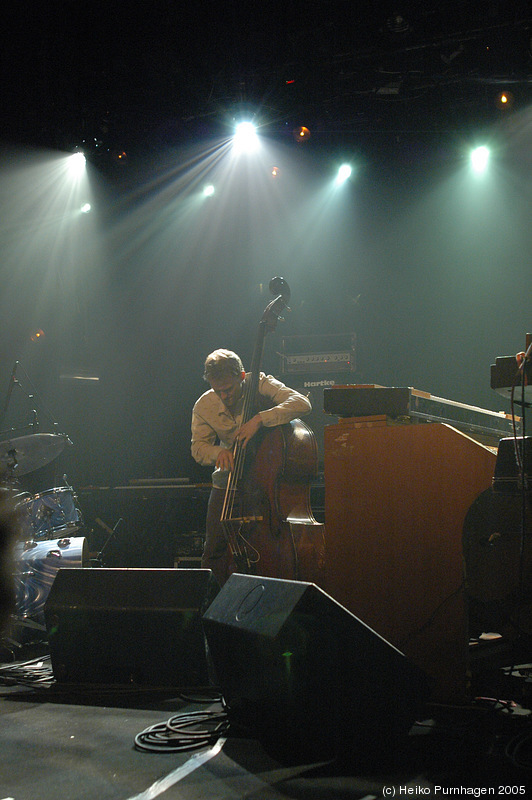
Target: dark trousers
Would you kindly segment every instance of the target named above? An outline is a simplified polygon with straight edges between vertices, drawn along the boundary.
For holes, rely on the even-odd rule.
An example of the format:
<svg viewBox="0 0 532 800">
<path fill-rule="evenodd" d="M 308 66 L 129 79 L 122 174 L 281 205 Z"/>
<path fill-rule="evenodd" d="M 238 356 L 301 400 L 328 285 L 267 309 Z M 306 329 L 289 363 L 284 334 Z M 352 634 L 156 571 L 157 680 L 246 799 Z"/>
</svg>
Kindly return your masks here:
<svg viewBox="0 0 532 800">
<path fill-rule="evenodd" d="M 226 490 L 213 487 L 209 497 L 206 520 L 206 536 L 204 550 L 201 563 L 202 568 L 211 569 L 214 577 L 220 586 L 224 585 L 230 574 L 230 566 L 232 558 L 220 520 Z"/>
</svg>

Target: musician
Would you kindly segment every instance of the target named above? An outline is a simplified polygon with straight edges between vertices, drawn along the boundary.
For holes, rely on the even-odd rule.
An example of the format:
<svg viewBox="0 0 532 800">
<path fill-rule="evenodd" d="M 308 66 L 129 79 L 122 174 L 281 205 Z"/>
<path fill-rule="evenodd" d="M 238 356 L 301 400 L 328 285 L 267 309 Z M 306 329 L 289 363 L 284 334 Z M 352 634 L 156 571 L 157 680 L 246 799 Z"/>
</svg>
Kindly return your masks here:
<svg viewBox="0 0 532 800">
<path fill-rule="evenodd" d="M 238 441 L 245 447 L 262 427 L 272 427 L 286 423 L 311 411 L 311 404 L 305 396 L 290 388 L 270 375 L 260 374 L 258 388 L 259 394 L 271 407 L 259 412 L 246 423 L 242 424 L 244 392 L 251 375 L 245 373 L 240 357 L 234 352 L 220 348 L 207 356 L 204 367 L 204 380 L 212 387 L 195 402 L 192 414 L 192 433 L 191 452 L 194 459 L 201 465 L 215 467 L 212 477 L 212 487 L 208 504 L 206 524 L 206 539 L 201 567 L 210 569 L 221 587 L 229 576 L 230 554 L 220 521 L 224 497 L 229 473 L 233 468 L 233 445 Z"/>
</svg>

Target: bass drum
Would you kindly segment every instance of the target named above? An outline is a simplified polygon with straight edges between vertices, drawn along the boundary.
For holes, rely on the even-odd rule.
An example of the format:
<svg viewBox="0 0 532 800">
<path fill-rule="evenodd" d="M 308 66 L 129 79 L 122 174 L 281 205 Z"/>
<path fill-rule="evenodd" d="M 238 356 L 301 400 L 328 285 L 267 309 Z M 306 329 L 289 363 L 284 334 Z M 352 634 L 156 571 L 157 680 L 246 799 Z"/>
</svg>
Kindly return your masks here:
<svg viewBox="0 0 532 800">
<path fill-rule="evenodd" d="M 15 583 L 16 599 L 15 624 L 25 627 L 30 631 L 45 631 L 44 606 L 57 572 L 62 567 L 81 568 L 89 566 L 89 552 L 86 537 L 65 537 L 60 539 L 38 542 L 28 542 L 17 544 L 15 551 Z"/>
</svg>

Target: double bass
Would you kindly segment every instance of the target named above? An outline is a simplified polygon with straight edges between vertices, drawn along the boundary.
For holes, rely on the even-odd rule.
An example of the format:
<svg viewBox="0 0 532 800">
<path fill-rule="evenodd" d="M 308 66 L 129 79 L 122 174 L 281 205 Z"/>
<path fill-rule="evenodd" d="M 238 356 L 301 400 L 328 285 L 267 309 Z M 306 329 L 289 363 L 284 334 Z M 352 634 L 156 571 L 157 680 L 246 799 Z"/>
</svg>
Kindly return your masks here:
<svg viewBox="0 0 532 800">
<path fill-rule="evenodd" d="M 234 466 L 229 476 L 220 522 L 231 554 L 229 571 L 319 583 L 325 566 L 325 526 L 314 519 L 310 502 L 310 483 L 317 473 L 318 457 L 315 436 L 308 426 L 298 418 L 286 424 L 261 429 L 245 447 L 238 440 L 233 447 Z M 261 319 L 245 389 L 242 424 L 267 407 L 259 391 L 260 373 L 266 335 L 274 330 L 290 298 L 290 290 L 285 278 L 275 277 L 270 282 L 269 289 L 275 296 L 265 309 Z"/>
</svg>

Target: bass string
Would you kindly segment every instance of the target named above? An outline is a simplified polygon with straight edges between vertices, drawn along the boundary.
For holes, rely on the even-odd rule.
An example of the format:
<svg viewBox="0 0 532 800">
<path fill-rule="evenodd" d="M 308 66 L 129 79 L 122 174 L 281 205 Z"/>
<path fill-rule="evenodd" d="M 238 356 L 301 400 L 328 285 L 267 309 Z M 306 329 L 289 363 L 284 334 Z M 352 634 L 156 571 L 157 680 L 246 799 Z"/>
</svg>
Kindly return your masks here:
<svg viewBox="0 0 532 800">
<path fill-rule="evenodd" d="M 227 520 L 233 516 L 236 501 L 238 485 L 243 473 L 244 459 L 243 448 L 236 441 L 233 450 L 233 454 L 234 464 L 233 468 L 229 473 L 224 499 L 221 520 Z"/>
<path fill-rule="evenodd" d="M 238 485 L 243 476 L 245 459 L 245 449 L 237 439 L 233 446 L 233 459 L 234 465 L 229 474 L 221 517 L 222 520 L 227 520 L 233 517 L 237 494 Z M 239 429 L 251 418 L 254 404 L 254 398 L 253 375 L 249 382 L 246 382 L 244 390 L 244 399 L 242 413 L 242 420 Z"/>
</svg>

